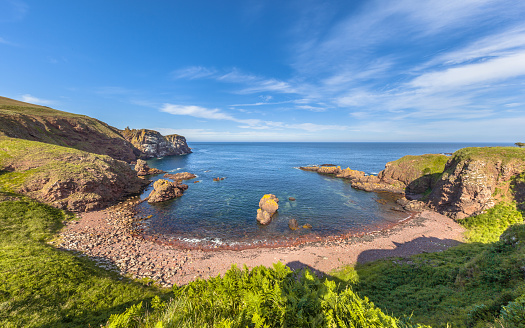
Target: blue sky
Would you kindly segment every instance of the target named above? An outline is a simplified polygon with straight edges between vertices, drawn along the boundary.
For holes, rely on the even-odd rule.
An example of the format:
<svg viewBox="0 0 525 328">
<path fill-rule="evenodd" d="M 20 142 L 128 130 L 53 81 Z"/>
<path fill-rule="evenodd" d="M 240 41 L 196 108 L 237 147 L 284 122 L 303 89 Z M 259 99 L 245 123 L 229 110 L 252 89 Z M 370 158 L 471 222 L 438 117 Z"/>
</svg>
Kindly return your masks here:
<svg viewBox="0 0 525 328">
<path fill-rule="evenodd" d="M 180 133 L 190 141 L 457 141 L 510 142 L 525 141 L 525 1 L 462 0 L 272 1 L 241 0 L 237 1 L 130 1 L 0 0 L 0 95 L 94 117 L 120 128 L 153 128 L 164 134 Z"/>
</svg>

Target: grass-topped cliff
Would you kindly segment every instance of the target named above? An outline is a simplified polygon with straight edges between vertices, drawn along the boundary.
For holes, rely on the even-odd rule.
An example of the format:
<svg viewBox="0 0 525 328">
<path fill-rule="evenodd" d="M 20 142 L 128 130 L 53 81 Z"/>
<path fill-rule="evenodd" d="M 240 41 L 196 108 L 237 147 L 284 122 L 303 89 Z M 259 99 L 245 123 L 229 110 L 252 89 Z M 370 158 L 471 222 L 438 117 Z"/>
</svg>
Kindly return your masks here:
<svg viewBox="0 0 525 328">
<path fill-rule="evenodd" d="M 122 137 L 118 129 L 96 119 L 83 115 L 74 114 L 57 110 L 47 107 L 30 104 L 3 97 L 0 97 L 0 135 L 16 138 L 42 142 L 62 146 L 74 148 L 92 153 L 108 155 L 114 158 L 129 162 L 135 160 L 138 153 L 134 147 Z"/>
<path fill-rule="evenodd" d="M 4 137 L 0 137 L 0 190 L 25 194 L 33 198 L 56 207 L 76 211 L 84 211 L 96 209 L 109 205 L 126 196 L 139 193 L 147 182 L 137 177 L 136 172 L 126 163 L 112 158 L 106 155 L 99 155 L 71 148 L 40 142 Z"/>
</svg>

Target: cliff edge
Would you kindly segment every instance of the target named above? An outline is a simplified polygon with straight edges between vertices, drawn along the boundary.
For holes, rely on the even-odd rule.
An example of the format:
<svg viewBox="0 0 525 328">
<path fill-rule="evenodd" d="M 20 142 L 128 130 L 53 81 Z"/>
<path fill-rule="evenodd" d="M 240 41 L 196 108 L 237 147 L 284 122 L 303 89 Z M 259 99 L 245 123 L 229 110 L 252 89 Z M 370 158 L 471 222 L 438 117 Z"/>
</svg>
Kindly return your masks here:
<svg viewBox="0 0 525 328">
<path fill-rule="evenodd" d="M 121 131 L 122 136 L 142 153 L 138 156 L 142 159 L 161 157 L 167 156 L 188 154 L 192 152 L 188 146 L 185 137 L 175 134 L 166 136 L 162 136 L 159 132 L 153 130 L 143 129 L 131 129 L 127 128 Z"/>
</svg>

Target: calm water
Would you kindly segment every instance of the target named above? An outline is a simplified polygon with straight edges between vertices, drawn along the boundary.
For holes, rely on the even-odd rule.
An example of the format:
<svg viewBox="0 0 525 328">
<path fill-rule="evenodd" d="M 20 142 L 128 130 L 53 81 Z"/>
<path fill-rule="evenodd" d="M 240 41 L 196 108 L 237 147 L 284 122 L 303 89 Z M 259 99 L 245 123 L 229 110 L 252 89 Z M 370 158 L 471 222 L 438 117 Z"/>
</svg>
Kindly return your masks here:
<svg viewBox="0 0 525 328">
<path fill-rule="evenodd" d="M 146 226 L 145 234 L 175 244 L 191 247 L 246 247 L 290 244 L 297 240 L 313 239 L 372 231 L 407 218 L 407 214 L 390 210 L 396 198 L 386 193 L 369 193 L 352 189 L 347 181 L 298 170 L 299 166 L 328 163 L 363 171 L 369 174 L 376 174 L 383 169 L 385 164 L 406 155 L 417 155 L 429 153 L 450 153 L 467 146 L 496 146 L 496 144 L 450 143 L 191 143 L 193 154 L 149 160 L 149 165 L 172 173 L 188 171 L 197 175 L 197 179 L 185 181 L 190 186 L 181 198 L 159 204 L 142 204 L 141 209 L 144 213 L 153 215 Z M 280 199 L 278 214 L 268 226 L 260 226 L 255 219 L 259 200 L 265 193 L 273 193 Z M 290 218 L 296 219 L 301 226 L 309 222 L 314 228 L 292 231 L 287 227 Z M 224 181 L 214 182 L 213 177 L 226 177 Z M 151 186 L 142 196 L 147 196 L 151 190 Z M 288 197 L 294 197 L 297 201 L 289 201 Z M 151 179 L 159 179 L 160 175 Z M 511 144 L 497 144 L 507 146 Z"/>
</svg>

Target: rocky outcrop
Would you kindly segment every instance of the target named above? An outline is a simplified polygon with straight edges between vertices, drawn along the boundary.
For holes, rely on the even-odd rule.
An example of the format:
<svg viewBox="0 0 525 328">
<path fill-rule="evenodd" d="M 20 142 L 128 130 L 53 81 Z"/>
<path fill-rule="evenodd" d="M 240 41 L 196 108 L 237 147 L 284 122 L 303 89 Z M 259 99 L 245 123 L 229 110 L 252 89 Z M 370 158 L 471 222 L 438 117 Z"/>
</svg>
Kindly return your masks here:
<svg viewBox="0 0 525 328">
<path fill-rule="evenodd" d="M 165 137 L 158 132 L 153 130 L 141 129 L 131 129 L 127 128 L 121 131 L 124 138 L 140 151 L 140 158 L 145 159 L 176 155 L 189 154 L 191 151 L 188 146 L 184 137 L 176 135 L 172 135 Z"/>
<path fill-rule="evenodd" d="M 165 174 L 163 177 L 171 179 L 175 181 L 180 180 L 190 180 L 196 178 L 196 175 L 189 172 L 179 172 L 181 173 L 171 174 Z"/>
<path fill-rule="evenodd" d="M 428 203 L 434 209 L 454 219 L 459 219 L 478 214 L 492 207 L 500 201 L 513 200 L 525 192 L 525 186 L 520 183 L 520 178 L 525 170 L 525 150 L 512 147 L 486 147 L 482 148 L 465 148 L 456 152 L 447 164 L 441 179 L 437 182 L 430 195 Z"/>
<path fill-rule="evenodd" d="M 443 155 L 427 154 L 418 156 L 405 156 L 398 160 L 386 164 L 385 169 L 376 176 L 372 175 L 367 175 L 361 171 L 353 170 L 349 168 L 343 169 L 339 166 L 331 165 L 300 167 L 300 169 L 308 171 L 314 171 L 321 174 L 333 175 L 333 176 L 350 180 L 353 188 L 361 190 L 378 192 L 383 191 L 402 194 L 420 194 L 430 190 L 440 176 L 449 157 Z"/>
<path fill-rule="evenodd" d="M 171 144 L 175 150 L 175 155 L 181 155 L 188 154 L 192 153 L 192 152 L 190 148 L 187 144 L 186 138 L 180 135 L 174 134 L 169 135 L 165 136 L 166 140 L 171 143 Z"/>
<path fill-rule="evenodd" d="M 0 164 L 0 171 L 5 171 L 0 177 L 0 185 L 7 190 L 23 194 L 40 201 L 62 209 L 78 212 L 100 209 L 110 205 L 128 196 L 139 194 L 149 182 L 137 177 L 136 173 L 128 164 L 105 155 L 94 154 L 70 148 L 33 141 L 4 137 L 0 137 L 0 158 L 4 158 Z"/>
<path fill-rule="evenodd" d="M 257 212 L 257 216 L 256 218 L 259 223 L 263 225 L 269 224 L 271 222 L 272 218 L 277 211 L 279 206 L 278 205 L 279 199 L 275 195 L 271 194 L 265 194 L 261 199 L 259 203 L 259 208 Z"/>
<path fill-rule="evenodd" d="M 144 160 L 138 159 L 136 164 L 135 167 L 135 172 L 136 170 L 138 176 L 143 176 L 159 174 L 165 173 L 166 172 L 155 168 L 150 168 L 146 161 Z"/>
<path fill-rule="evenodd" d="M 177 181 L 173 182 L 164 179 L 160 179 L 155 182 L 153 186 L 155 188 L 151 192 L 147 199 L 148 203 L 154 203 L 161 202 L 173 199 L 182 196 L 184 191 L 189 187 L 184 184 L 179 184 Z"/>
<path fill-rule="evenodd" d="M 69 113 L 45 107 L 17 101 L 0 96 L 0 135 L 74 148 L 92 153 L 105 155 L 128 162 L 134 161 L 139 153 L 131 143 L 124 139 L 119 130 L 105 123 L 87 116 Z"/>
</svg>

